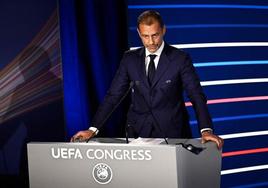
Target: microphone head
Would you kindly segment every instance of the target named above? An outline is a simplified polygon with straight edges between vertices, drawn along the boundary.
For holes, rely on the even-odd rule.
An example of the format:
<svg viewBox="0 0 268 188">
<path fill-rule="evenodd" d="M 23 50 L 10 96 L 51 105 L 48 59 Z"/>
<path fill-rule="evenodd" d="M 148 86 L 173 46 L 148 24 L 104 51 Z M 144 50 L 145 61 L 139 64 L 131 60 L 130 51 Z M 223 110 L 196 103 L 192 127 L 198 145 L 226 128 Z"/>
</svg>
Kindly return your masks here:
<svg viewBox="0 0 268 188">
<path fill-rule="evenodd" d="M 131 81 L 129 85 L 129 86 L 131 89 L 134 85 L 134 81 Z"/>
<path fill-rule="evenodd" d="M 187 150 L 197 155 L 205 149 L 205 148 L 193 146 L 192 144 L 177 143 L 176 144 L 176 145 L 180 145 Z"/>
<path fill-rule="evenodd" d="M 198 147 L 191 145 L 193 144 L 189 144 L 182 147 L 186 148 L 185 149 L 197 155 L 205 149 L 205 148 Z"/>
</svg>

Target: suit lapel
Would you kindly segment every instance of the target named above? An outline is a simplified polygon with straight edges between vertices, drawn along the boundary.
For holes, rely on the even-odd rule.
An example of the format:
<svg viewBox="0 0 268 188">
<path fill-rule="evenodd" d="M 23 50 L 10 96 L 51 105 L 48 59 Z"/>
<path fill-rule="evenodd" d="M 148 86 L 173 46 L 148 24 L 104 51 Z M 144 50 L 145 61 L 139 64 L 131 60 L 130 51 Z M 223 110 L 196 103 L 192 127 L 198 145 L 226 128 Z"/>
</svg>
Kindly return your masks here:
<svg viewBox="0 0 268 188">
<path fill-rule="evenodd" d="M 138 69 L 139 69 L 138 71 L 140 75 L 141 79 L 144 83 L 147 88 L 149 88 L 150 87 L 148 81 L 146 74 L 145 61 L 145 48 L 143 47 L 139 53 L 140 57 L 139 57 L 140 59 Z"/>
<path fill-rule="evenodd" d="M 152 87 L 154 87 L 159 80 L 166 71 L 170 63 L 169 64 L 169 60 L 167 56 L 168 48 L 169 47 L 166 43 L 162 53 L 161 54 L 158 65 L 158 67 L 157 67 L 155 76 L 153 80 Z"/>
</svg>

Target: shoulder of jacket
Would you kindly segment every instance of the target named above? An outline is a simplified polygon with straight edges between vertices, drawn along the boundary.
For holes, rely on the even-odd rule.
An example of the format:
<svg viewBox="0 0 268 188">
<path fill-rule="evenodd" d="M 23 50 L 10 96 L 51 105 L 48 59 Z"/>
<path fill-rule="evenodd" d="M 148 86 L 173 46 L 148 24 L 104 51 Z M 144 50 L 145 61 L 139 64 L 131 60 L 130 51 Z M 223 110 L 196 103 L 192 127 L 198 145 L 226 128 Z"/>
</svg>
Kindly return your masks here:
<svg viewBox="0 0 268 188">
<path fill-rule="evenodd" d="M 175 58 L 180 57 L 186 58 L 184 57 L 189 57 L 189 54 L 187 52 L 182 49 L 180 49 L 170 45 L 168 45 L 166 53 L 172 57 L 177 57 Z"/>
<path fill-rule="evenodd" d="M 172 50 L 173 51 L 182 55 L 188 55 L 188 53 L 183 49 L 175 47 L 170 45 L 170 47 Z"/>
<path fill-rule="evenodd" d="M 129 57 L 138 56 L 142 54 L 144 49 L 143 47 L 138 47 L 140 48 L 131 49 L 126 51 L 125 50 L 124 57 Z"/>
</svg>

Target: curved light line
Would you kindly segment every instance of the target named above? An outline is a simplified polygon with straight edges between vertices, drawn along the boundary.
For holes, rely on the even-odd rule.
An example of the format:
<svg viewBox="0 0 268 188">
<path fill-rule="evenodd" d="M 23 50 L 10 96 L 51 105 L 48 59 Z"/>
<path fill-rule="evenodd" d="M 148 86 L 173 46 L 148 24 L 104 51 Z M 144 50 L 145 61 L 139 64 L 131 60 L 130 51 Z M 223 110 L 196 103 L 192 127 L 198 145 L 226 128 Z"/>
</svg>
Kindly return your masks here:
<svg viewBox="0 0 268 188">
<path fill-rule="evenodd" d="M 212 100 L 208 100 L 208 102 L 206 103 L 211 104 L 225 103 L 236 102 L 240 102 L 251 101 L 264 100 L 268 100 L 268 96 L 256 96 L 252 97 L 246 97 L 234 98 L 218 99 Z"/>
<path fill-rule="evenodd" d="M 187 49 L 190 48 L 200 48 L 223 47 L 244 47 L 261 46 L 268 46 L 268 42 L 227 42 L 223 43 L 202 43 L 184 44 L 177 44 L 171 45 L 177 48 Z"/>
<path fill-rule="evenodd" d="M 222 138 L 226 140 L 227 139 L 241 138 L 246 137 L 257 136 L 261 136 L 268 135 L 268 130 L 264 131 L 260 131 L 250 132 L 238 133 L 223 135 L 218 135 Z"/>
<path fill-rule="evenodd" d="M 223 80 L 218 80 L 208 81 L 204 81 L 200 82 L 201 84 L 201 86 L 209 86 L 220 85 L 237 84 L 254 83 L 263 83 L 268 82 L 268 78 L 253 78 L 249 79 L 239 79 Z"/>
<path fill-rule="evenodd" d="M 171 29 L 180 29 L 197 28 L 267 28 L 268 26 L 268 24 L 189 24 L 187 25 L 166 25 L 166 28 Z M 136 30 L 136 27 L 135 28 Z"/>
<path fill-rule="evenodd" d="M 268 60 L 257 60 L 253 61 L 231 61 L 215 62 L 208 62 L 194 63 L 194 66 L 197 67 L 203 67 L 220 66 L 224 66 L 241 65 L 259 65 L 268 64 Z"/>
<path fill-rule="evenodd" d="M 224 47 L 250 47 L 254 46 L 261 47 L 266 47 L 268 46 L 268 42 L 223 42 L 221 43 L 201 43 L 183 44 L 173 44 L 172 46 L 176 47 L 177 48 L 185 49 L 198 48 L 207 48 Z M 130 47 L 130 50 L 140 48 L 138 47 Z"/>
<path fill-rule="evenodd" d="M 171 25 L 165 25 L 167 29 L 183 29 L 198 28 L 202 29 L 203 28 L 267 28 L 268 26 L 268 24 L 182 24 L 180 25 L 175 24 Z M 135 31 L 136 31 L 137 27 L 135 26 L 130 26 L 129 29 Z"/>
<path fill-rule="evenodd" d="M 229 157 L 243 155 L 252 154 L 259 153 L 268 152 L 268 148 L 257 148 L 257 149 L 241 150 L 240 151 L 226 152 L 222 154 L 222 157 Z"/>
<path fill-rule="evenodd" d="M 268 169 L 268 164 L 266 165 L 262 165 L 256 166 L 246 167 L 234 169 L 225 170 L 221 171 L 221 175 L 225 175 L 230 174 L 238 173 L 251 171 L 260 170 Z"/>
<path fill-rule="evenodd" d="M 268 46 L 268 42 L 225 42 L 221 43 L 202 43 L 184 44 L 177 44 L 171 45 L 177 48 L 187 49 L 190 48 L 209 48 L 214 47 L 212 48 L 219 47 L 248 47 L 257 46 L 261 46 L 263 47 Z"/>
<path fill-rule="evenodd" d="M 245 97 L 233 98 L 229 98 L 217 99 L 209 100 L 208 99 L 207 104 L 219 104 L 224 103 L 241 102 L 255 101 L 262 100 L 268 100 L 268 96 L 254 96 L 252 97 Z M 189 107 L 187 106 L 192 106 L 192 103 L 191 102 L 187 102 L 186 101 L 185 106 Z"/>
<path fill-rule="evenodd" d="M 257 136 L 261 136 L 268 135 L 268 130 L 264 131 L 260 131 L 250 132 L 238 133 L 223 135 L 218 135 L 225 140 L 229 139 L 240 138 L 246 137 Z M 200 137 L 197 139 L 201 139 Z"/>
<path fill-rule="evenodd" d="M 248 184 L 245 185 L 233 186 L 229 188 L 251 188 L 262 187 L 268 185 L 268 182 L 258 182 L 260 183 Z"/>
<path fill-rule="evenodd" d="M 267 118 L 268 116 L 268 114 L 252 114 L 254 115 L 249 115 L 233 116 L 226 117 L 214 118 L 211 120 L 214 122 L 230 121 L 235 120 L 247 119 L 260 118 Z M 190 121 L 190 124 L 192 125 L 197 124 L 197 120 L 194 120 Z"/>
<path fill-rule="evenodd" d="M 160 4 L 156 5 L 128 5 L 128 9 L 168 9 L 183 8 L 187 9 L 196 8 L 217 9 L 268 9 L 268 6 L 254 5 L 234 5 L 228 4 L 230 5 L 224 4 L 183 4 L 185 5 L 179 4 Z"/>
</svg>

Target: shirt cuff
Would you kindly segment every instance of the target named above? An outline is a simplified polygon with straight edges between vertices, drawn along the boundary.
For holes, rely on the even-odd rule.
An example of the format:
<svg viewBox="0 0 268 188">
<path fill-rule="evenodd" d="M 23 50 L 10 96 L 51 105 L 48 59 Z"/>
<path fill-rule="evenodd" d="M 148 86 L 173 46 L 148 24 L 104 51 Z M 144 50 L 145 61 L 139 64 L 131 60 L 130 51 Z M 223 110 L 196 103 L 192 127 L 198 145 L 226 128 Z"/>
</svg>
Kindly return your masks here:
<svg viewBox="0 0 268 188">
<path fill-rule="evenodd" d="M 200 133 L 201 131 L 201 134 L 206 131 L 211 131 L 212 132 L 214 131 L 210 128 L 203 128 L 205 129 L 201 129 Z"/>
<path fill-rule="evenodd" d="M 96 127 L 89 127 L 89 129 L 87 129 L 93 131 L 95 135 L 97 135 L 99 131 Z"/>
</svg>

